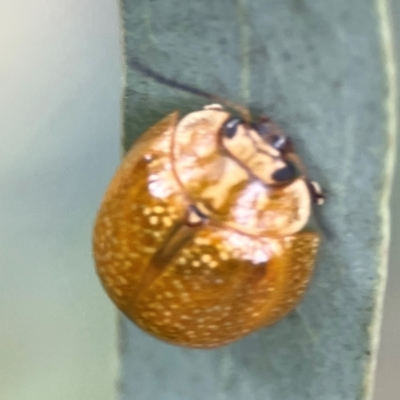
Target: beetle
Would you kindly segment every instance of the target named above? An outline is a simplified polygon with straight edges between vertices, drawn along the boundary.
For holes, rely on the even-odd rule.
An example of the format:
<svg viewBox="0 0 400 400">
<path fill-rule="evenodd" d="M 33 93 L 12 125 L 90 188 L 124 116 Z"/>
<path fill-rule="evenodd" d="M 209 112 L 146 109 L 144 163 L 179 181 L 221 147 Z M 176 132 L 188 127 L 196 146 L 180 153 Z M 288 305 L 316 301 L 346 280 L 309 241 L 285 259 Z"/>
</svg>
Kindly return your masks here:
<svg viewBox="0 0 400 400">
<path fill-rule="evenodd" d="M 309 283 L 319 245 L 319 235 L 305 228 L 312 212 L 312 203 L 322 203 L 323 197 L 319 185 L 309 180 L 291 141 L 273 121 L 264 117 L 255 122 L 235 116 L 218 104 L 212 104 L 181 117 L 174 111 L 149 129 L 133 146 L 124 159 L 106 192 L 96 219 L 93 238 L 94 257 L 99 277 L 112 300 L 124 314 L 146 332 L 160 339 L 176 345 L 195 348 L 213 348 L 226 345 L 279 320 L 289 313 L 300 301 Z"/>
</svg>

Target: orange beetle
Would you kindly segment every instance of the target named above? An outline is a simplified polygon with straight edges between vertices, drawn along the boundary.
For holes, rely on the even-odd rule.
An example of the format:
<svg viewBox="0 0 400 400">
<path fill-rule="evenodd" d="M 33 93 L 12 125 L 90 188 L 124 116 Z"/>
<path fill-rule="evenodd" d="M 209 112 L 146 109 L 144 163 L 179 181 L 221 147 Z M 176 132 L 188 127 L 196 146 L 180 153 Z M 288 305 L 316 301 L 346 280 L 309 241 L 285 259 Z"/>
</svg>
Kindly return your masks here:
<svg viewBox="0 0 400 400">
<path fill-rule="evenodd" d="M 312 201 L 321 202 L 323 197 L 317 184 L 309 181 L 290 141 L 274 123 L 265 117 L 255 124 L 233 117 L 217 103 L 193 112 L 180 119 L 177 112 L 172 113 L 147 131 L 129 151 L 107 190 L 96 220 L 94 232 L 94 256 L 98 273 L 106 290 L 119 309 L 146 332 L 173 344 L 197 348 L 212 348 L 228 344 L 281 319 L 299 302 L 309 282 L 319 242 L 318 234 L 303 230 L 310 217 Z"/>
</svg>

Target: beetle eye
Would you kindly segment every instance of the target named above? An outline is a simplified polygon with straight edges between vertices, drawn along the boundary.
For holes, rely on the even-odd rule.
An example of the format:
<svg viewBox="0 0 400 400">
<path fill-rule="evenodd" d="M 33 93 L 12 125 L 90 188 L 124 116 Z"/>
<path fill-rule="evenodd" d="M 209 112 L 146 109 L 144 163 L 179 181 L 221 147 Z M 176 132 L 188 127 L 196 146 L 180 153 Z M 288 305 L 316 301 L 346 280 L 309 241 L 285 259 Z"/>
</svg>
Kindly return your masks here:
<svg viewBox="0 0 400 400">
<path fill-rule="evenodd" d="M 256 131 L 263 139 L 265 142 L 280 152 L 284 152 L 288 146 L 289 140 L 286 136 L 282 134 L 278 128 L 271 123 L 265 122 L 264 123 L 254 124 L 253 127 Z"/>
<path fill-rule="evenodd" d="M 242 123 L 242 120 L 238 118 L 232 118 L 225 122 L 225 123 L 223 127 L 223 135 L 228 138 L 232 138 L 235 136 L 237 129 L 238 125 Z"/>
<path fill-rule="evenodd" d="M 297 173 L 297 172 L 296 168 L 292 162 L 286 161 L 286 165 L 280 169 L 279 169 L 273 173 L 272 177 L 275 181 L 279 182 L 283 182 L 292 180 L 296 177 Z"/>
<path fill-rule="evenodd" d="M 286 137 L 282 135 L 270 134 L 267 138 L 268 143 L 273 147 L 278 150 L 281 151 L 284 149 L 287 143 L 287 139 Z"/>
</svg>

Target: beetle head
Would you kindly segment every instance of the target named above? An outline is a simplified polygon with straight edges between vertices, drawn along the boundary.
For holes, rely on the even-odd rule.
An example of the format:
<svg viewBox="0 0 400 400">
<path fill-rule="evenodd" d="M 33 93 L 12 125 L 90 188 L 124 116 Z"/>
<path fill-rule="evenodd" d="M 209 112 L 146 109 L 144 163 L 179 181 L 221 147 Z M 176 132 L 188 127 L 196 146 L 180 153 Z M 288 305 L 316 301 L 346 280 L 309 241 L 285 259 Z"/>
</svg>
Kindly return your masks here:
<svg viewBox="0 0 400 400">
<path fill-rule="evenodd" d="M 303 175 L 303 166 L 294 151 L 293 145 L 291 141 L 275 123 L 266 118 L 261 119 L 259 122 L 250 124 L 245 122 L 238 118 L 233 117 L 226 121 L 221 130 L 221 137 L 222 145 L 231 157 L 244 167 L 248 172 L 270 186 L 283 186 L 289 184 L 299 177 Z"/>
</svg>

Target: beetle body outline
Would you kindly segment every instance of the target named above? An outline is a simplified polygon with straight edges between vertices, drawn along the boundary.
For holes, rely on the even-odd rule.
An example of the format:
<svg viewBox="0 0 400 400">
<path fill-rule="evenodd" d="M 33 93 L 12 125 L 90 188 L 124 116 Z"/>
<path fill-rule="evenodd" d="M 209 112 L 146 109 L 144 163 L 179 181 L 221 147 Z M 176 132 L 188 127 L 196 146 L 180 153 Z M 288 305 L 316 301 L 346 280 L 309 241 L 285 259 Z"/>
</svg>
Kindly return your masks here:
<svg viewBox="0 0 400 400">
<path fill-rule="evenodd" d="M 319 243 L 319 234 L 303 230 L 311 215 L 311 203 L 316 195 L 312 192 L 302 164 L 293 150 L 293 145 L 276 125 L 268 119 L 261 120 L 258 125 L 245 121 L 236 124 L 237 129 L 232 136 L 229 113 L 220 106 L 214 104 L 180 118 L 177 112 L 170 114 L 147 131 L 129 151 L 107 190 L 95 223 L 94 238 L 94 255 L 98 273 L 106 290 L 119 309 L 141 328 L 154 336 L 173 344 L 196 348 L 212 348 L 226 345 L 279 320 L 290 312 L 301 299 L 310 279 Z"/>
</svg>

